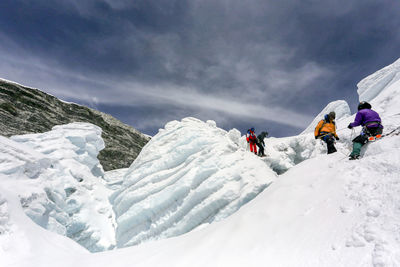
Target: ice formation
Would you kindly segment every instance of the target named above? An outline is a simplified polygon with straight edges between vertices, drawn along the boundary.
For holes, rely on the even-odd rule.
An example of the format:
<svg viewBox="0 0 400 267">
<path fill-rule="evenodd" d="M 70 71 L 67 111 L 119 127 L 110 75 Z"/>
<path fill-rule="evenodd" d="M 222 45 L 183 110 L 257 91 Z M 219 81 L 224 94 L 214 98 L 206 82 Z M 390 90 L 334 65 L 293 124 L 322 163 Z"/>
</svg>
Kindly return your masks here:
<svg viewBox="0 0 400 267">
<path fill-rule="evenodd" d="M 247 151 L 244 139 L 237 130 L 227 132 L 217 128 L 214 122 L 203 122 L 190 118 L 169 123 L 147 146 L 129 169 L 119 170 L 105 174 L 109 192 L 103 181 L 101 169 L 82 145 L 73 145 L 68 137 L 76 129 L 86 128 L 78 136 L 92 135 L 99 130 L 92 126 L 77 124 L 53 140 L 39 135 L 35 138 L 20 137 L 11 139 L 0 138 L 0 257 L 4 266 L 41 266 L 45 267 L 94 266 L 98 267 L 119 266 L 253 266 L 400 266 L 400 237 L 398 229 L 400 224 L 400 133 L 399 98 L 400 82 L 397 78 L 400 72 L 397 62 L 359 82 L 360 99 L 368 100 L 381 116 L 386 136 L 381 140 L 364 146 L 361 160 L 347 161 L 352 139 L 360 129 L 353 131 L 345 128 L 355 115 L 338 118 L 337 123 L 340 140 L 336 145 L 339 152 L 326 156 L 324 145 L 314 139 L 311 131 L 295 137 L 265 139 L 268 157 L 261 160 Z M 92 230 L 102 222 L 92 205 L 90 214 L 85 205 L 95 202 L 106 207 L 106 214 L 111 215 L 106 197 L 112 191 L 116 192 L 110 197 L 117 216 L 119 246 L 167 236 L 196 224 L 218 219 L 236 210 L 231 216 L 177 237 L 105 253 L 88 254 L 65 238 L 46 231 L 34 224 L 22 212 L 21 199 L 38 194 L 24 208 L 26 212 L 57 211 L 63 214 L 64 203 L 67 199 L 65 189 L 69 182 L 76 190 L 71 196 L 79 196 L 78 200 L 85 203 L 72 216 L 80 219 Z M 254 200 L 238 209 L 237 203 L 245 202 L 272 181 Z M 268 165 L 282 173 L 277 180 Z M 79 165 L 86 171 L 69 172 Z M 65 155 L 52 147 L 67 148 Z M 84 180 L 80 182 L 76 173 L 83 173 Z M 232 204 L 220 209 L 228 198 Z M 46 195 L 45 188 L 54 194 Z M 102 192 L 102 196 L 93 196 L 97 192 Z M 89 216 L 81 216 L 85 209 Z M 111 229 L 108 223 L 102 229 Z M 49 218 L 58 219 L 53 213 Z M 45 203 L 37 207 L 35 203 Z"/>
<path fill-rule="evenodd" d="M 397 113 L 393 113 L 399 106 L 398 92 L 400 86 L 397 82 L 384 87 L 371 101 L 374 109 L 379 110 L 385 129 L 384 133 L 389 134 L 381 140 L 363 147 L 363 158 L 358 161 L 347 161 L 352 138 L 358 133 L 359 129 L 354 132 L 346 128 L 354 116 L 339 119 L 337 123 L 341 140 L 337 143 L 338 153 L 326 155 L 322 144 L 311 142 L 312 133 L 286 138 L 267 138 L 267 148 L 276 147 L 269 151 L 276 160 L 278 165 L 283 166 L 288 163 L 288 170 L 250 203 L 225 220 L 207 227 L 176 238 L 134 247 L 118 254 L 102 257 L 100 261 L 94 257 L 86 259 L 85 264 L 96 263 L 100 267 L 116 262 L 121 266 L 128 262 L 138 266 L 258 266 L 262 265 L 283 266 L 400 266 L 400 238 L 398 230 L 400 223 L 400 170 L 398 162 L 400 161 L 400 119 Z M 299 164 L 292 166 L 295 155 L 302 154 L 306 157 L 313 155 Z M 137 255 L 132 262 L 130 255 Z M 374 88 L 365 88 L 373 92 Z"/>
<path fill-rule="evenodd" d="M 167 124 L 145 147 L 137 159 L 131 166 L 124 178 L 124 182 L 121 189 L 115 193 L 112 202 L 117 218 L 116 244 L 120 247 L 137 244 L 150 239 L 157 239 L 179 235 L 187 232 L 202 224 L 220 220 L 230 215 L 256 196 L 275 179 L 276 174 L 256 156 L 245 151 L 239 144 L 240 132 L 234 129 L 228 132 L 216 127 L 215 122 L 211 121 L 203 122 L 193 118 L 186 118 L 180 122 L 174 121 Z"/>
<path fill-rule="evenodd" d="M 323 119 L 324 115 L 332 111 L 336 111 L 336 116 L 337 132 L 342 141 L 337 144 L 342 154 L 349 154 L 351 147 L 350 142 L 359 132 L 348 131 L 347 125 L 354 120 L 354 115 L 350 115 L 350 109 L 348 103 L 342 100 L 338 100 L 330 103 L 319 113 L 313 121 L 300 135 L 286 138 L 269 138 L 265 140 L 266 144 L 266 153 L 270 156 L 264 159 L 271 168 L 280 174 L 303 161 L 325 153 L 325 145 L 319 140 L 314 140 L 314 129 L 319 120 Z M 398 127 L 396 122 L 400 117 L 400 77 L 400 59 L 392 64 L 367 77 L 358 83 L 358 91 L 360 101 L 369 101 L 374 109 L 381 115 L 385 128 L 385 132 L 390 132 L 394 130 Z"/>
<path fill-rule="evenodd" d="M 104 185 L 102 178 L 104 174 L 97 158 L 98 153 L 104 146 L 101 136 L 101 129 L 96 126 L 84 123 L 74 123 L 66 125 L 54 127 L 52 131 L 46 133 L 15 136 L 9 139 L 0 137 L 0 173 L 7 174 L 11 180 L 18 179 L 15 190 L 18 192 L 21 204 L 28 216 L 39 225 L 56 233 L 67 236 L 74 240 L 91 251 L 99 251 L 112 248 L 115 243 L 114 236 L 113 213 L 107 198 L 109 192 Z"/>
<path fill-rule="evenodd" d="M 371 101 L 379 95 L 382 97 L 381 93 L 384 90 L 389 91 L 393 91 L 393 89 L 390 89 L 393 84 L 400 80 L 400 58 L 398 60 L 391 64 L 367 77 L 361 81 L 357 84 L 358 90 L 357 90 L 359 97 L 359 101 Z M 381 104 L 386 104 L 381 102 L 377 102 Z M 382 108 L 385 105 L 381 105 Z"/>
</svg>

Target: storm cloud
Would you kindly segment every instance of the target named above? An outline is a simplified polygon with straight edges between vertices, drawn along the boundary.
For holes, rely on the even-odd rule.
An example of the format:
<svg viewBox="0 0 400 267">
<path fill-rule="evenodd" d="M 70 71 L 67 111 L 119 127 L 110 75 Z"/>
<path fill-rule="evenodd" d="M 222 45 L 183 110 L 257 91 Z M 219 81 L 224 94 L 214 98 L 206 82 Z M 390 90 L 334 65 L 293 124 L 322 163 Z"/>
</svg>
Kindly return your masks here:
<svg viewBox="0 0 400 267">
<path fill-rule="evenodd" d="M 249 126 L 261 130 L 266 129 L 276 137 L 299 133 L 331 100 L 344 99 L 357 106 L 356 84 L 359 80 L 400 57 L 400 16 L 400 1 L 381 1 L 363 0 L 307 1 L 283 0 L 279 1 L 199 0 L 184 1 L 176 0 L 98 0 L 47 1 L 43 0 L 2 0 L 0 7 L 0 77 L 42 89 L 65 100 L 81 103 L 109 113 L 148 134 L 154 134 L 169 120 L 190 116 L 216 120 L 219 125 L 227 129 L 235 127 L 244 132 Z"/>
</svg>

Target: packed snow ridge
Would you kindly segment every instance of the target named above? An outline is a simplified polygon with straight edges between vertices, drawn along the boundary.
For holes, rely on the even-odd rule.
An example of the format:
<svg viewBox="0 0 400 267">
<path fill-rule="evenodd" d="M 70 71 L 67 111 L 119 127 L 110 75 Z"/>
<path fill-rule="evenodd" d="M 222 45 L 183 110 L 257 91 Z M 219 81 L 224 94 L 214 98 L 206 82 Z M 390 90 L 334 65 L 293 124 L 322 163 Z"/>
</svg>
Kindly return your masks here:
<svg viewBox="0 0 400 267">
<path fill-rule="evenodd" d="M 52 131 L 45 133 L 14 136 L 9 139 L 1 137 L 0 172 L 11 177 L 10 181 L 14 180 L 21 203 L 27 215 L 40 226 L 57 233 L 71 238 L 92 252 L 133 245 L 146 241 L 175 236 L 185 233 L 201 225 L 220 220 L 230 215 L 265 189 L 277 176 L 269 167 L 256 156 L 247 152 L 245 142 L 239 131 L 234 129 L 228 132 L 217 127 L 214 121 L 203 122 L 193 118 L 187 118 L 180 121 L 170 122 L 152 139 L 129 169 L 116 170 L 105 175 L 97 157 L 104 144 L 101 138 L 101 128 L 85 123 L 76 123 L 54 127 Z"/>
<path fill-rule="evenodd" d="M 74 240 L 91 251 L 100 251 L 112 248 L 115 244 L 112 208 L 107 198 L 109 194 L 101 177 L 105 174 L 97 158 L 98 152 L 105 147 L 101 135 L 101 129 L 94 125 L 82 123 L 74 123 L 66 125 L 54 127 L 52 131 L 41 134 L 32 134 L 12 137 L 8 139 L 0 136 L 0 173 L 8 175 L 9 179 L 2 181 L 9 187 L 13 187 L 18 194 L 22 206 L 27 215 L 34 221 L 41 226 L 56 233 L 67 236 Z"/>
<path fill-rule="evenodd" d="M 186 118 L 180 122 L 174 121 L 167 124 L 144 148 L 139 156 L 131 166 L 124 177 L 124 182 L 121 187 L 112 197 L 112 203 L 117 217 L 117 231 L 116 238 L 118 247 L 133 245 L 149 239 L 165 238 L 182 234 L 187 232 L 202 224 L 220 220 L 230 215 L 265 189 L 275 179 L 276 174 L 256 156 L 248 153 L 242 143 L 240 132 L 234 129 L 228 132 L 216 127 L 216 123 L 212 121 L 203 122 L 193 118 Z"/>
</svg>

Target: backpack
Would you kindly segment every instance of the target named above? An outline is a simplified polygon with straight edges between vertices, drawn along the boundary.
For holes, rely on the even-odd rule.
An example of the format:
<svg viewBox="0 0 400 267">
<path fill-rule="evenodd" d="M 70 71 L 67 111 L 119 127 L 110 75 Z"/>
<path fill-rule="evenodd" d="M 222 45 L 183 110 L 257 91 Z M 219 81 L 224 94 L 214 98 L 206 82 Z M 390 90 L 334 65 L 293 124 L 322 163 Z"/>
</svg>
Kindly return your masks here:
<svg viewBox="0 0 400 267">
<path fill-rule="evenodd" d="M 323 123 L 319 129 L 318 134 L 319 137 L 320 133 L 320 132 L 322 128 L 323 128 L 325 124 L 329 123 L 329 115 L 327 114 L 324 116 Z M 335 121 L 330 122 L 333 123 L 335 126 Z"/>
</svg>

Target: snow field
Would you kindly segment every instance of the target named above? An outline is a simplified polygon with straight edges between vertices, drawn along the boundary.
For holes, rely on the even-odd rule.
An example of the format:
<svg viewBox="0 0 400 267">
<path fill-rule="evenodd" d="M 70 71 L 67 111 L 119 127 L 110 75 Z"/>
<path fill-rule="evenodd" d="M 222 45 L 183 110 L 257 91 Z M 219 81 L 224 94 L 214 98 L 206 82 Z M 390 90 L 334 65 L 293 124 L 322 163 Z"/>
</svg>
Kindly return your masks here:
<svg viewBox="0 0 400 267">
<path fill-rule="evenodd" d="M 10 182 L 6 176 L 0 174 L 0 180 L 7 183 L 0 184 L 0 190 L 1 194 L 0 199 L 3 199 L 1 206 L 3 217 L 7 218 L 6 223 L 8 230 L 0 235 L 0 250 L 1 266 L 16 266 L 20 267 L 60 265 L 65 266 L 73 266 L 75 261 L 75 256 L 79 257 L 89 253 L 82 247 L 75 242 L 68 238 L 48 231 L 39 226 L 26 216 L 21 206 L 19 198 L 15 195 L 14 190 L 19 188 L 14 187 L 12 182 Z"/>
<path fill-rule="evenodd" d="M 294 137 L 265 139 L 268 157 L 261 159 L 246 151 L 247 143 L 237 130 L 225 131 L 217 128 L 214 121 L 203 122 L 192 118 L 171 122 L 149 143 L 129 169 L 110 172 L 102 179 L 103 174 L 92 155 L 99 149 L 101 140 L 88 152 L 86 135 L 91 135 L 96 143 L 99 131 L 93 126 L 80 124 L 65 126 L 68 130 L 54 138 L 53 143 L 39 134 L 34 138 L 21 138 L 22 144 L 0 137 L 0 262 L 6 266 L 97 266 L 178 266 L 337 266 L 400 266 L 400 185 L 399 164 L 400 156 L 399 61 L 359 82 L 360 99 L 369 101 L 380 114 L 385 128 L 383 133 L 395 132 L 378 141 L 364 146 L 361 160 L 347 161 L 352 139 L 358 134 L 359 128 L 353 131 L 346 128 L 355 116 L 337 116 L 337 126 L 340 139 L 336 145 L 339 152 L 326 156 L 326 145 L 314 139 L 312 131 Z M 26 212 L 45 227 L 77 234 L 74 238 L 89 248 L 95 243 L 97 248 L 112 248 L 114 243 L 119 247 L 166 237 L 170 238 L 123 249 L 90 254 L 70 240 L 40 228 L 24 215 L 21 204 Z M 333 107 L 346 111 L 346 105 L 338 101 L 328 105 L 314 121 L 320 120 Z M 111 242 L 104 238 L 117 224 L 117 241 Z M 111 199 L 116 216 L 116 222 L 107 197 L 113 192 Z M 249 204 L 237 208 L 260 192 Z M 281 174 L 278 179 L 268 166 Z M 178 237 L 173 235 L 191 231 Z"/>
<path fill-rule="evenodd" d="M 225 131 L 216 127 L 215 122 L 209 121 L 205 123 L 193 118 L 186 118 L 180 122 L 174 121 L 167 124 L 144 148 L 139 156 L 125 175 L 121 189 L 115 193 L 111 199 L 117 218 L 117 246 L 120 247 L 138 244 L 144 241 L 175 236 L 185 233 L 202 224 L 220 220 L 230 215 L 257 195 L 275 179 L 276 175 L 257 157 L 247 152 L 239 146 L 240 133 L 236 130 Z"/>
<path fill-rule="evenodd" d="M 368 145 L 363 158 L 358 161 L 343 160 L 341 153 L 329 155 L 319 155 L 295 166 L 282 175 L 252 201 L 224 220 L 178 237 L 146 244 L 119 251 L 118 256 L 110 253 L 85 258 L 83 264 L 88 265 L 96 263 L 97 267 L 113 265 L 122 266 L 127 262 L 137 266 L 259 266 L 267 262 L 272 266 L 400 266 L 400 239 L 398 230 L 400 223 L 400 194 L 399 160 L 400 136 L 391 136 Z M 138 256 L 130 259 L 130 255 Z"/>
<path fill-rule="evenodd" d="M 346 247 L 360 248 L 365 247 L 370 251 L 371 256 L 372 266 L 400 266 L 400 235 L 399 231 L 400 221 L 400 167 L 398 163 L 400 160 L 400 156 L 398 152 L 400 148 L 400 136 L 394 136 L 385 138 L 377 142 L 368 144 L 363 158 L 356 163 L 352 162 L 344 162 L 346 172 L 342 171 L 342 174 L 346 181 L 345 188 L 346 201 L 341 207 L 341 211 L 345 213 L 355 213 L 359 216 L 357 224 L 352 227 L 350 235 L 346 242 Z"/>
</svg>

